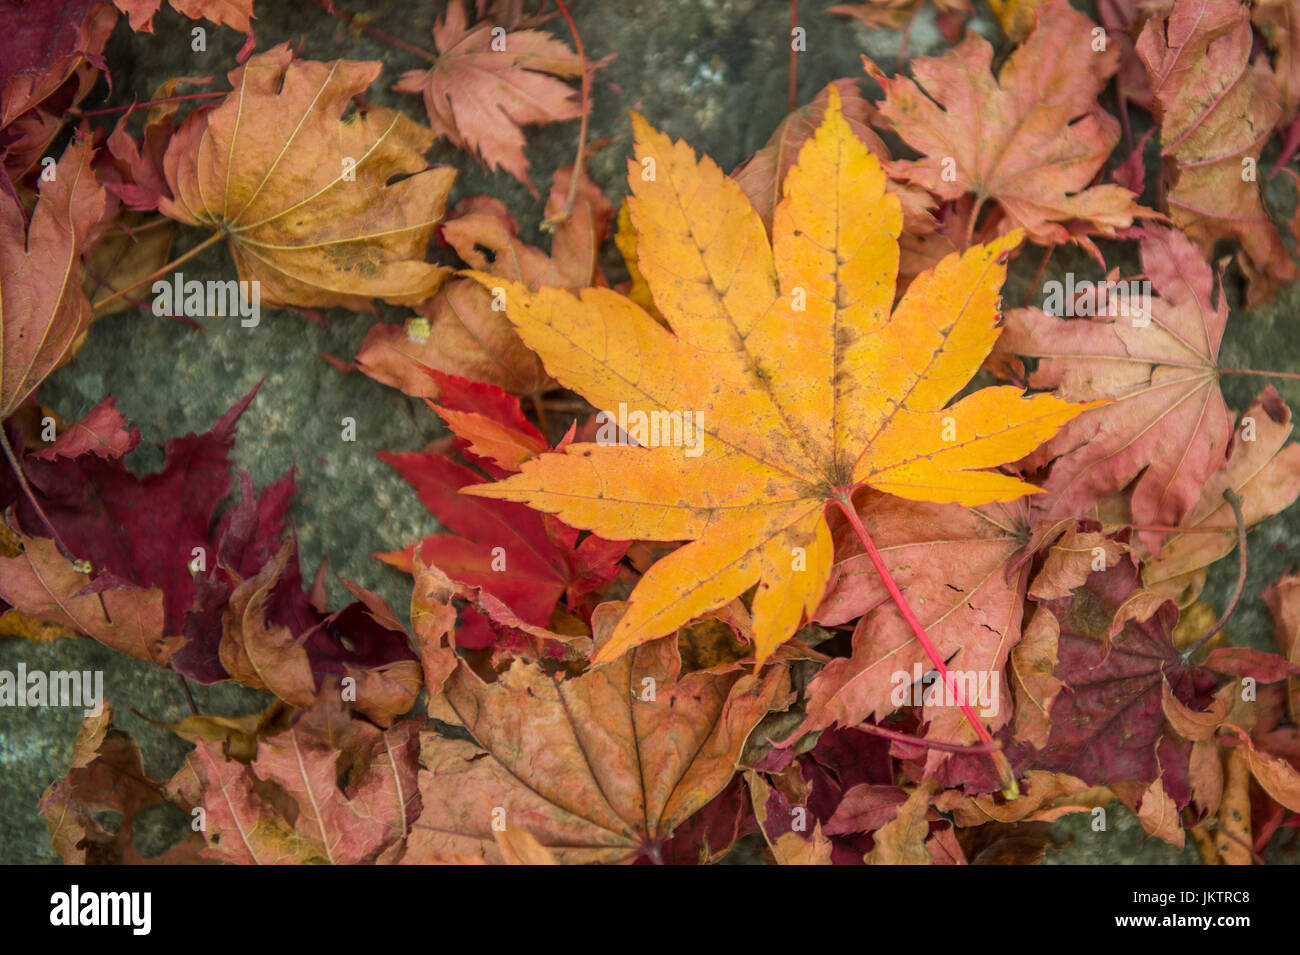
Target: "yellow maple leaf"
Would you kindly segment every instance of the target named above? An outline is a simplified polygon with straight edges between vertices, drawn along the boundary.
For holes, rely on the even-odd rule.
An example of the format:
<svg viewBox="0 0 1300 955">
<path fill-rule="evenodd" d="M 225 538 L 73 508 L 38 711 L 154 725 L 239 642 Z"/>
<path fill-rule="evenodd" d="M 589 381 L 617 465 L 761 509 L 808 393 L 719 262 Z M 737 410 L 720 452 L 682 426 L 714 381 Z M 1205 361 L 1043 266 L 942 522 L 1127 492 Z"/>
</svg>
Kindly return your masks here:
<svg viewBox="0 0 1300 955">
<path fill-rule="evenodd" d="M 1006 387 L 987 388 L 947 405 L 977 370 L 996 340 L 1005 255 L 1021 241 L 1020 231 L 949 257 L 916 279 L 893 310 L 901 213 L 878 161 L 849 129 L 833 90 L 825 118 L 786 178 L 769 245 L 762 222 L 738 186 L 683 142 L 674 143 L 633 113 L 637 157 L 628 163 L 638 266 L 669 329 L 659 324 L 640 305 L 606 288 L 533 291 L 480 272 L 471 275 L 505 295 L 507 316 L 556 380 L 584 396 L 641 443 L 577 443 L 524 462 L 519 475 L 466 489 L 466 493 L 517 501 L 608 538 L 690 542 L 651 566 L 631 595 L 628 611 L 593 661 L 606 662 L 755 587 L 752 605 L 757 661 L 761 663 L 814 612 L 823 594 L 834 552 L 824 510 L 865 485 L 908 499 L 978 505 L 1033 494 L 1037 488 L 992 468 L 1027 454 L 1088 406 Z"/>
</svg>

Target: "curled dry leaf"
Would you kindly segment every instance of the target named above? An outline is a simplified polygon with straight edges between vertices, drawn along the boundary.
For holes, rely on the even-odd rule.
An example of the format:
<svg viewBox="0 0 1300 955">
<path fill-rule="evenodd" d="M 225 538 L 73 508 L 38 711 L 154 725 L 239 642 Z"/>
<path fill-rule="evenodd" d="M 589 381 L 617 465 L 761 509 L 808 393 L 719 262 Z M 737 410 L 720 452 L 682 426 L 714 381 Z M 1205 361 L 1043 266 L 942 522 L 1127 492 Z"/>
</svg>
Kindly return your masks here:
<svg viewBox="0 0 1300 955">
<path fill-rule="evenodd" d="M 194 110 L 175 132 L 164 158 L 167 183 L 175 199 L 161 198 L 159 211 L 183 223 L 212 228 L 212 241 L 227 237 L 241 280 L 261 282 L 261 304 L 367 309 L 375 297 L 397 304 L 415 304 L 429 297 L 442 284 L 447 270 L 424 262 L 426 248 L 440 219 L 455 172 L 447 167 L 428 168 L 422 154 L 433 144 L 433 133 L 399 113 L 375 106 L 344 116 L 353 98 L 365 92 L 382 69 L 378 62 L 296 60 L 287 44 L 280 44 L 227 74 L 234 90 L 217 106 Z"/>
<path fill-rule="evenodd" d="M 1161 133 L 1161 151 L 1168 168 L 1165 200 L 1171 219 L 1209 255 L 1220 238 L 1236 239 L 1243 248 L 1243 266 L 1251 280 L 1247 296 L 1249 305 L 1271 300 L 1279 284 L 1300 277 L 1300 269 L 1291 258 L 1263 202 L 1255 169 L 1265 144 L 1282 111 L 1277 84 L 1265 61 L 1250 62 L 1253 39 L 1249 8 L 1233 0 L 1177 0 L 1167 18 L 1154 15 L 1144 27 L 1136 47 L 1146 69 Z"/>
<path fill-rule="evenodd" d="M 376 324 L 366 335 L 355 360 L 357 367 L 371 377 L 411 395 L 437 397 L 436 381 L 424 372 L 426 367 L 494 385 L 514 395 L 537 396 L 556 387 L 538 357 L 520 340 L 503 311 L 498 296 L 472 280 L 457 277 L 416 310 L 419 316 L 399 325 Z M 535 289 L 550 284 L 571 289 L 605 284 L 598 265 L 598 250 L 608 233 L 612 212 L 608 201 L 583 172 L 570 215 L 554 229 L 550 254 L 517 240 L 517 223 L 497 199 L 467 200 L 468 210 L 442 225 L 442 236 L 470 266 Z M 574 167 L 566 167 L 556 173 L 547 208 L 564 203 Z"/>
<path fill-rule="evenodd" d="M 296 580 L 296 560 L 291 540 L 286 540 L 278 553 L 253 576 L 237 583 L 222 617 L 223 634 L 219 647 L 220 661 L 231 678 L 244 685 L 270 692 L 296 707 L 309 708 L 322 698 L 341 692 L 334 680 L 351 679 L 349 698 L 356 709 L 381 726 L 387 726 L 413 706 L 422 685 L 421 669 L 394 615 L 378 596 L 348 585 L 362 599 L 330 617 L 306 607 Z M 290 598 L 277 616 L 267 613 L 276 590 L 287 580 Z"/>
<path fill-rule="evenodd" d="M 54 168 L 53 179 L 40 181 L 40 195 L 29 224 L 15 198 L 0 194 L 0 419 L 8 418 L 53 370 L 70 358 L 90 325 L 92 311 L 82 287 L 83 275 L 81 257 L 91 233 L 106 211 L 106 191 L 97 183 L 91 169 L 92 149 L 89 140 L 70 143 Z"/>
<path fill-rule="evenodd" d="M 1276 642 L 1282 655 L 1292 664 L 1300 666 L 1300 575 L 1290 573 L 1268 587 L 1261 596 L 1270 610 L 1274 621 Z M 1300 677 L 1291 676 L 1288 681 L 1288 711 L 1294 722 L 1300 714 Z"/>
<path fill-rule="evenodd" d="M 49 828 L 53 847 L 66 865 L 180 864 L 200 862 L 197 853 L 202 844 L 196 833 L 190 832 L 160 856 L 144 859 L 134 845 L 137 818 L 168 800 L 162 786 L 146 773 L 138 747 L 128 734 L 111 726 L 112 711 L 106 706 L 98 715 L 85 717 L 76 738 L 70 770 L 42 793 L 38 806 Z M 114 813 L 118 815 L 117 826 L 105 825 Z"/>
</svg>

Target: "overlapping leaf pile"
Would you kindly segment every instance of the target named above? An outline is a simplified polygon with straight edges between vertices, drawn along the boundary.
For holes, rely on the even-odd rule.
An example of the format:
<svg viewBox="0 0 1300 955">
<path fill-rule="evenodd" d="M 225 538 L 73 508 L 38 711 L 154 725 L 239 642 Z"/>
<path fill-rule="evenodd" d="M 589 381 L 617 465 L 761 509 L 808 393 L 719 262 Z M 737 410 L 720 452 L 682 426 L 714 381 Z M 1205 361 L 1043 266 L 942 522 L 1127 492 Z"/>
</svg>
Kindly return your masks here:
<svg viewBox="0 0 1300 955">
<path fill-rule="evenodd" d="M 1062 0 L 995 7 L 1016 46 L 995 73 L 992 44 L 972 32 L 956 43 L 967 3 L 937 3 L 956 45 L 893 76 L 865 61 L 882 94 L 873 103 L 852 76 L 831 83 L 732 176 L 633 113 L 627 199 L 618 213 L 580 161 L 556 172 L 546 210 L 550 250 L 522 242 L 513 213 L 493 197 L 465 197 L 445 212 L 455 172 L 424 160 L 439 136 L 528 183 L 522 125 L 576 119 L 590 107 L 570 84 L 596 68 L 512 2 L 470 13 L 455 0 L 435 26 L 431 69 L 407 71 L 393 88 L 422 94 L 431 125 L 363 101 L 382 64 L 301 59 L 286 43 L 254 53 L 249 5 L 172 4 L 250 35 L 241 60 L 209 102 L 181 109 L 169 83 L 139 129 L 82 123 L 47 178 L 38 160 L 97 81 L 114 8 L 84 3 L 47 58 L 5 78 L 3 155 L 12 197 L 0 197 L 4 433 L 13 463 L 0 477 L 6 520 L 0 563 L 3 632 L 43 641 L 76 632 L 205 685 L 229 679 L 274 697 L 252 718 L 196 713 L 167 727 L 196 746 L 170 780 L 148 780 L 135 744 L 105 713 L 85 720 L 69 771 L 40 801 L 57 851 L 68 862 L 139 862 L 132 820 L 164 800 L 204 821 L 168 850 L 163 861 L 258 863 L 714 863 L 742 842 L 776 864 L 950 864 L 1036 861 L 1051 842 L 1043 823 L 1124 803 L 1149 834 L 1180 847 L 1190 835 L 1207 863 L 1249 863 L 1300 816 L 1300 577 L 1286 576 L 1262 594 L 1277 621 L 1276 652 L 1233 646 L 1201 593 L 1208 567 L 1300 496 L 1300 459 L 1286 402 L 1269 386 L 1238 416 L 1220 394 L 1218 355 L 1230 312 L 1215 243 L 1232 241 L 1247 303 L 1263 301 L 1300 274 L 1262 199 L 1256 167 L 1275 131 L 1289 160 L 1297 136 L 1287 3 L 1178 0 L 1161 9 L 1109 3 L 1101 27 Z M 249 393 L 205 433 L 172 439 L 161 471 L 140 477 L 122 462 L 141 439 L 108 397 L 79 423 L 64 425 L 32 395 L 77 350 L 91 321 L 169 265 L 172 221 L 201 248 L 226 241 L 240 280 L 259 282 L 266 304 L 367 309 L 378 299 L 414 311 L 402 324 L 375 323 L 353 361 L 332 363 L 424 400 L 451 433 L 423 450 L 381 454 L 431 511 L 430 534 L 380 558 L 411 577 L 410 625 L 374 594 L 348 583 L 356 602 L 330 613 L 321 574 L 304 587 L 288 522 L 293 474 L 257 492 L 245 473 L 233 505 L 230 454 Z M 1083 298 L 1003 311 L 1000 292 L 1014 257 L 1072 242 L 1096 260 L 1138 258 L 1152 295 L 1131 315 Z M 1154 205 L 1142 205 L 1147 169 L 1130 133 L 1130 104 L 1154 121 L 1161 162 Z M 917 5 L 891 0 L 831 9 L 874 27 L 901 27 Z M 629 278 L 612 286 L 600 254 L 612 230 Z M 119 3 L 134 30 L 147 30 L 158 3 Z M 1114 82 L 1124 121 L 1100 104 Z M 1257 37 L 1276 53 L 1250 58 Z"/>
</svg>

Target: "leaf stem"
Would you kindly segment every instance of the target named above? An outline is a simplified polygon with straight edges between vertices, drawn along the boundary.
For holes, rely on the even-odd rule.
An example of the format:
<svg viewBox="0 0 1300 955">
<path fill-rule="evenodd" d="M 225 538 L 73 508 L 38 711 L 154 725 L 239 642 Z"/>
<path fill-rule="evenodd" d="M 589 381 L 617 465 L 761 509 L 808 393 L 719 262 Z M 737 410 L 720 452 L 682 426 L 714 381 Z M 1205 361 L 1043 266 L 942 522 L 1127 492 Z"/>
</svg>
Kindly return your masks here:
<svg viewBox="0 0 1300 955">
<path fill-rule="evenodd" d="M 560 212 L 546 218 L 542 224 L 542 230 L 549 232 L 571 215 L 576 198 L 576 193 L 580 177 L 585 177 L 584 154 L 588 129 L 590 106 L 590 76 L 581 37 L 575 22 L 563 0 L 556 0 L 556 4 L 569 26 L 580 62 L 581 76 L 580 96 L 581 102 L 580 126 L 577 152 L 564 207 Z"/>
<path fill-rule="evenodd" d="M 339 10 L 335 8 L 332 0 L 317 0 L 318 5 L 328 14 L 345 23 L 350 27 L 360 30 L 396 47 L 419 57 L 431 63 L 437 63 L 437 56 L 421 48 L 375 28 L 366 23 L 363 19 Z"/>
<path fill-rule="evenodd" d="M 1029 308 L 1034 293 L 1039 289 L 1039 283 L 1051 257 L 1055 249 L 1055 245 L 1048 245 L 1044 254 L 1030 283 L 1022 303 L 1022 307 Z"/>
<path fill-rule="evenodd" d="M 1001 746 L 996 742 L 970 745 L 928 740 L 909 734 L 892 730 L 870 723 L 859 723 L 854 728 L 883 738 L 909 745 L 955 753 L 969 753 L 978 754 L 1000 752 Z"/>
<path fill-rule="evenodd" d="M 26 477 L 20 462 L 9 440 L 8 433 L 0 423 L 0 444 L 7 459 L 27 500 L 46 527 L 63 557 L 73 564 L 81 563 L 72 553 L 39 503 Z"/>
<path fill-rule="evenodd" d="M 796 31 L 799 25 L 799 11 L 798 0 L 789 0 L 789 13 L 791 37 L 788 72 L 788 111 L 793 113 L 796 108 L 797 104 L 798 54 L 795 48 L 794 39 Z"/>
<path fill-rule="evenodd" d="M 965 238 L 963 249 L 969 249 L 973 242 L 976 224 L 986 197 L 980 194 L 976 199 L 972 206 L 966 227 Z"/>
<path fill-rule="evenodd" d="M 1275 371 L 1248 369 L 1236 369 L 1220 368 L 1219 375 L 1227 374 L 1250 375 L 1300 380 L 1300 373 Z"/>
<path fill-rule="evenodd" d="M 1182 526 L 1158 524 L 1126 524 L 1122 525 L 1133 530 L 1182 534 L 1193 533 L 1236 533 L 1237 528 L 1233 526 L 1222 525 L 1200 526 Z"/>
<path fill-rule="evenodd" d="M 182 255 L 161 267 L 156 271 L 125 288 L 118 290 L 95 305 L 95 309 L 101 309 L 107 304 L 126 295 L 135 289 L 153 281 L 202 252 L 222 239 L 225 234 L 218 231 Z"/>
<path fill-rule="evenodd" d="M 200 712 L 194 697 L 190 685 L 182 673 L 175 672 L 181 686 L 192 714 L 196 715 Z"/>
<path fill-rule="evenodd" d="M 897 61 L 895 70 L 901 73 L 905 65 L 910 40 L 910 36 L 923 3 L 917 2 L 908 17 L 901 34 Z"/>
<path fill-rule="evenodd" d="M 1236 522 L 1237 538 L 1237 546 L 1239 550 L 1239 574 L 1234 595 L 1222 615 L 1210 629 L 1194 644 L 1181 654 L 1184 662 L 1190 661 L 1201 648 L 1225 626 L 1237 607 L 1243 594 L 1247 576 L 1248 562 L 1245 521 L 1242 509 L 1242 499 L 1230 488 L 1226 488 L 1223 493 L 1232 510 Z"/>
<path fill-rule="evenodd" d="M 861 541 L 873 566 L 880 577 L 893 601 L 961 709 L 982 744 L 992 747 L 989 755 L 1008 799 L 1015 799 L 1019 794 L 1018 785 L 1007 758 L 965 699 L 961 690 L 952 679 L 942 657 L 907 602 L 847 495 L 836 501 Z"/>
<path fill-rule="evenodd" d="M 82 112 L 75 109 L 69 110 L 69 113 L 77 115 L 83 118 L 89 118 L 136 110 L 166 104 L 205 98 L 212 98 L 226 96 L 228 92 L 222 91 L 205 91 L 156 99 L 143 102 L 134 102 L 128 105 L 112 107 Z"/>
</svg>

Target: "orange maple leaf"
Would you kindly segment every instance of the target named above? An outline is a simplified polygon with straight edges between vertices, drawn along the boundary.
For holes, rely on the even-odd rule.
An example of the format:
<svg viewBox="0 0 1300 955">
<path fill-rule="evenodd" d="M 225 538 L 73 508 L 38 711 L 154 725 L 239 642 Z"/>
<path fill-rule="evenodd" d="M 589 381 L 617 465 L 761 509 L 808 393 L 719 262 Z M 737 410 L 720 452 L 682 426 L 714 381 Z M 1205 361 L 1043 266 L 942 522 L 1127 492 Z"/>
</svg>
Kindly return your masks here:
<svg viewBox="0 0 1300 955">
<path fill-rule="evenodd" d="M 674 143 L 633 114 L 637 159 L 629 164 L 638 265 L 671 332 L 630 300 L 608 289 L 534 291 L 483 273 L 470 274 L 504 293 L 508 317 L 557 380 L 618 417 L 642 443 L 582 443 L 524 462 L 521 473 L 499 483 L 476 485 L 469 493 L 523 502 L 604 537 L 691 541 L 652 566 L 633 591 L 627 613 L 593 660 L 604 663 L 757 586 L 752 606 L 757 660 L 760 664 L 817 609 L 830 571 L 834 550 L 824 510 L 866 485 L 903 498 L 972 505 L 1015 499 L 1038 489 L 992 468 L 1023 456 L 1088 406 L 1004 386 L 980 390 L 948 406 L 949 401 L 971 378 L 996 341 L 1005 255 L 1021 241 L 1020 231 L 949 257 L 916 279 L 893 311 L 901 211 L 879 163 L 847 125 L 834 90 L 825 117 L 787 177 L 769 245 L 762 222 L 737 184 L 682 142 Z M 675 432 L 662 442 L 649 428 L 650 421 Z"/>
</svg>

